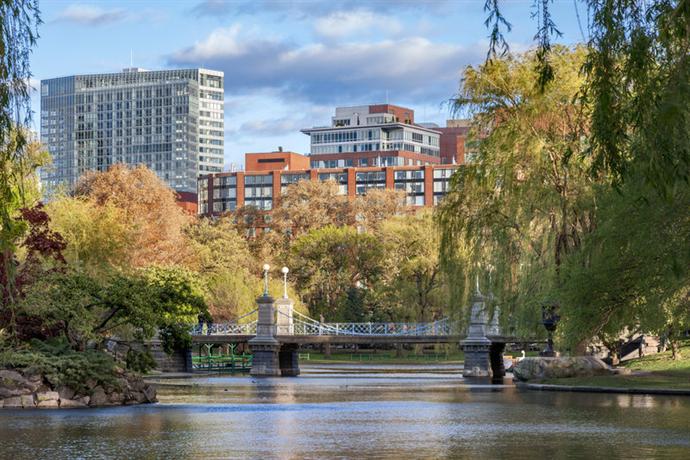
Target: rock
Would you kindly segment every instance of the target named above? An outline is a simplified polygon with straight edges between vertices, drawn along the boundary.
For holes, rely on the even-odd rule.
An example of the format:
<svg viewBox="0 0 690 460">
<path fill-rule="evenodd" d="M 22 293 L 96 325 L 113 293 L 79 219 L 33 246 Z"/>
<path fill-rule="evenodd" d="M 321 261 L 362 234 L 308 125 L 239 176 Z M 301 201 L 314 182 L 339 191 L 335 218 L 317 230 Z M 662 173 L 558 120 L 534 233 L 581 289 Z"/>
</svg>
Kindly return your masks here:
<svg viewBox="0 0 690 460">
<path fill-rule="evenodd" d="M 13 385 L 17 386 L 22 385 L 29 380 L 26 379 L 18 372 L 11 370 L 3 369 L 5 370 L 0 370 L 0 383 L 4 385 Z"/>
<path fill-rule="evenodd" d="M 15 396 L 17 397 L 12 397 L 4 399 L 3 402 L 3 407 L 6 408 L 21 408 L 23 407 L 22 403 L 22 399 L 21 396 Z"/>
<path fill-rule="evenodd" d="M 60 407 L 63 408 L 79 408 L 86 407 L 88 404 L 88 400 L 86 403 L 82 400 L 76 400 L 65 398 L 61 398 L 60 401 Z"/>
<path fill-rule="evenodd" d="M 33 394 L 28 394 L 30 395 L 24 395 L 20 396 L 22 405 L 22 407 L 27 408 L 31 408 L 35 407 L 35 399 Z"/>
<path fill-rule="evenodd" d="M 86 381 L 85 384 L 88 390 L 92 390 L 93 389 L 97 386 L 97 382 L 95 380 L 91 379 L 90 379 Z"/>
<path fill-rule="evenodd" d="M 143 393 L 146 401 L 150 403 L 152 403 L 157 402 L 156 391 L 155 387 L 152 385 L 147 385 L 144 390 Z"/>
<path fill-rule="evenodd" d="M 42 392 L 36 393 L 36 398 L 38 403 L 48 401 L 57 401 L 61 398 L 60 397 L 59 393 L 54 391 L 44 391 L 46 392 Z"/>
<path fill-rule="evenodd" d="M 75 399 L 77 400 L 75 401 L 83 403 L 86 407 L 87 406 L 90 404 L 90 397 L 88 396 L 83 396 Z"/>
<path fill-rule="evenodd" d="M 32 393 L 29 388 L 12 388 L 0 387 L 0 398 L 6 398 L 23 395 Z"/>
<path fill-rule="evenodd" d="M 119 405 L 123 404 L 125 399 L 123 394 L 121 393 L 116 392 L 112 392 L 109 397 L 109 402 L 115 404 L 119 404 Z"/>
<path fill-rule="evenodd" d="M 70 400 L 74 398 L 76 393 L 74 390 L 64 385 L 60 385 L 59 387 L 58 385 L 57 391 L 61 400 L 64 399 Z"/>
<path fill-rule="evenodd" d="M 92 406 L 102 406 L 108 404 L 109 400 L 102 386 L 96 386 L 93 390 L 90 400 L 89 405 Z"/>
<path fill-rule="evenodd" d="M 530 357 L 522 359 L 514 368 L 513 373 L 514 377 L 521 381 L 528 381 L 558 378 L 578 377 L 610 374 L 609 368 L 604 362 L 597 358 L 590 356 L 578 356 L 576 357 L 559 357 L 555 358 L 545 357 Z"/>
<path fill-rule="evenodd" d="M 41 408 L 58 408 L 59 404 L 58 400 L 45 400 L 39 402 L 36 407 Z"/>
</svg>

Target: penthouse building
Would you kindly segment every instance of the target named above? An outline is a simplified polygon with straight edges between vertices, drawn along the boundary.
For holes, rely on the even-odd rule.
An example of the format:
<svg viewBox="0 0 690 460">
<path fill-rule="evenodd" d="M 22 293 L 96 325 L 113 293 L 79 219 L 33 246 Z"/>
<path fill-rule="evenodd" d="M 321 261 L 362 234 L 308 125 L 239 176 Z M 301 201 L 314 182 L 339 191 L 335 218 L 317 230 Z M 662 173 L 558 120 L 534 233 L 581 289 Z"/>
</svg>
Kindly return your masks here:
<svg viewBox="0 0 690 460">
<path fill-rule="evenodd" d="M 204 175 L 199 178 L 198 189 L 198 210 L 201 215 L 211 216 L 233 211 L 244 206 L 252 206 L 264 211 L 269 211 L 276 207 L 282 195 L 289 185 L 304 180 L 316 181 L 335 180 L 339 185 L 340 193 L 353 199 L 357 196 L 366 194 L 372 188 L 384 188 L 402 190 L 406 192 L 406 203 L 411 206 L 435 206 L 447 192 L 451 175 L 459 166 L 437 164 L 390 166 L 368 166 L 321 168 L 309 164 L 309 157 L 292 152 L 252 153 L 246 154 L 246 170 L 242 172 L 226 172 Z"/>
<path fill-rule="evenodd" d="M 130 68 L 118 73 L 79 75 L 43 80 L 41 84 L 41 140 L 53 157 L 53 166 L 41 172 L 43 185 L 49 190 L 61 184 L 71 188 L 82 173 L 88 170 L 106 170 L 113 163 L 144 164 L 178 192 L 196 192 L 198 174 L 222 172 L 224 159 L 224 97 L 223 72 L 204 69 L 186 69 L 155 71 Z"/>
<path fill-rule="evenodd" d="M 414 123 L 414 110 L 403 107 L 386 104 L 337 108 L 329 126 L 309 128 L 301 131 L 311 137 L 310 158 L 311 168 L 383 167 L 392 166 L 417 166 L 437 164 L 441 163 L 440 152 L 440 132 Z"/>
</svg>

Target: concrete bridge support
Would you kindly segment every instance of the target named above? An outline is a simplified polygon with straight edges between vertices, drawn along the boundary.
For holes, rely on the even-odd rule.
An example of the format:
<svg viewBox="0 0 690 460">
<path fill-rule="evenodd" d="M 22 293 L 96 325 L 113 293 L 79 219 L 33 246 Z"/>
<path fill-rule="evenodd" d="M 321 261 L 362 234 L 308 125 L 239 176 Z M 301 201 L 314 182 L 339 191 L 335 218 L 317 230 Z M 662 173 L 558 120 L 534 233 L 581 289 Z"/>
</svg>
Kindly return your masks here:
<svg viewBox="0 0 690 460">
<path fill-rule="evenodd" d="M 492 377 L 491 349 L 492 343 L 486 336 L 486 329 L 488 321 L 485 306 L 484 298 L 481 294 L 477 293 L 472 298 L 472 303 L 469 329 L 467 338 L 461 344 L 465 354 L 465 359 L 463 373 L 463 377 Z"/>
<path fill-rule="evenodd" d="M 258 307 L 258 311 L 257 332 L 255 337 L 248 342 L 253 355 L 252 366 L 250 373 L 253 376 L 281 376 L 279 360 L 280 343 L 275 339 L 276 331 L 274 304 L 274 299 L 266 293 L 257 299 Z"/>
<path fill-rule="evenodd" d="M 280 343 L 276 338 L 276 333 L 279 327 L 283 334 L 290 335 L 294 333 L 292 329 L 292 302 L 288 299 L 282 299 L 278 302 L 279 314 L 278 326 L 276 322 L 276 312 L 273 298 L 265 294 L 257 299 L 258 307 L 257 334 L 248 343 L 253 355 L 252 367 L 249 375 L 254 376 L 296 376 L 300 374 L 298 358 L 298 345 L 294 343 Z M 279 320 L 282 315 L 283 321 Z"/>
</svg>

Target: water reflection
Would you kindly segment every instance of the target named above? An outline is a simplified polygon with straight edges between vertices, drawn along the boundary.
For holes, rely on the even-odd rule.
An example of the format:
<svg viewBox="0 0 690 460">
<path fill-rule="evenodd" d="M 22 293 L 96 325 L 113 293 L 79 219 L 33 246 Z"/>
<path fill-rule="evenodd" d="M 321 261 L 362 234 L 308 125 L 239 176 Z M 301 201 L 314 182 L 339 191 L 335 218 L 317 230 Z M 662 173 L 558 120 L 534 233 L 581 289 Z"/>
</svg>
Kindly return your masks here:
<svg viewBox="0 0 690 460">
<path fill-rule="evenodd" d="M 96 458 L 113 457 L 144 458 L 440 458 L 628 458 L 633 457 L 690 458 L 690 399 L 678 397 L 521 392 L 509 385 L 467 385 L 456 367 L 383 367 L 335 367 L 305 367 L 302 377 L 285 379 L 253 379 L 249 377 L 197 378 L 190 387 L 189 381 L 166 381 L 160 392 L 161 405 L 152 406 L 44 412 L 0 411 L 0 458 Z"/>
</svg>

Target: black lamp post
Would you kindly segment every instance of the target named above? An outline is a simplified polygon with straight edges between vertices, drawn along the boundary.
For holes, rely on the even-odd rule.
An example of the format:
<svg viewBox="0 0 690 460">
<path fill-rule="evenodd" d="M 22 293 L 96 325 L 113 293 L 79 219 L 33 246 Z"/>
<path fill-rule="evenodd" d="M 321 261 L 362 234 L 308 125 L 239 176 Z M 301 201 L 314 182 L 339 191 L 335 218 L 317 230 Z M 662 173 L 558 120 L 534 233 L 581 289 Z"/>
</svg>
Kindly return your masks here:
<svg viewBox="0 0 690 460">
<path fill-rule="evenodd" d="M 553 333 L 556 329 L 558 323 L 560 319 L 560 315 L 558 313 L 558 305 L 551 304 L 553 305 L 546 305 L 542 306 L 542 323 L 547 331 L 548 335 L 546 348 L 540 353 L 540 356 L 547 357 L 556 357 L 557 355 L 553 346 Z"/>
</svg>

